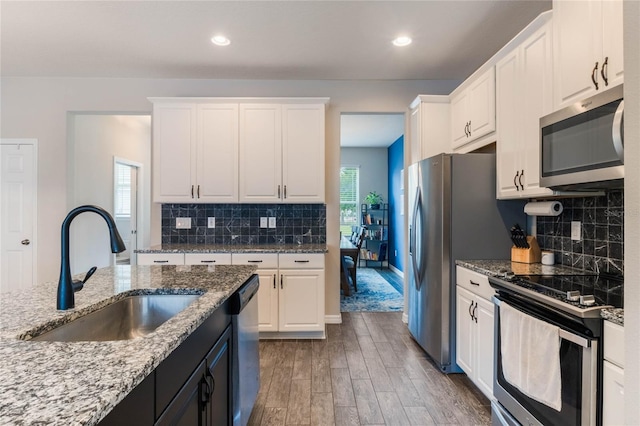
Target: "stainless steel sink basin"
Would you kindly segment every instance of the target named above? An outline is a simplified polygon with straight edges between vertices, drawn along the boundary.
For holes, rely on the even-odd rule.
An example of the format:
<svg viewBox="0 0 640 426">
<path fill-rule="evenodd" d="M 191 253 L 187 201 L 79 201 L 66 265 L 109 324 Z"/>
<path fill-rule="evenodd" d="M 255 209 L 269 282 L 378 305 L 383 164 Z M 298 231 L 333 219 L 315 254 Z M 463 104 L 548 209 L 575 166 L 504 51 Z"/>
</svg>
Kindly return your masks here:
<svg viewBox="0 0 640 426">
<path fill-rule="evenodd" d="M 201 295 L 166 295 L 165 294 L 129 296 L 107 306 L 33 338 L 34 341 L 63 341 L 67 342 L 82 341 L 107 341 L 132 339 L 149 334 L 162 324 L 180 312 L 197 299 Z"/>
</svg>

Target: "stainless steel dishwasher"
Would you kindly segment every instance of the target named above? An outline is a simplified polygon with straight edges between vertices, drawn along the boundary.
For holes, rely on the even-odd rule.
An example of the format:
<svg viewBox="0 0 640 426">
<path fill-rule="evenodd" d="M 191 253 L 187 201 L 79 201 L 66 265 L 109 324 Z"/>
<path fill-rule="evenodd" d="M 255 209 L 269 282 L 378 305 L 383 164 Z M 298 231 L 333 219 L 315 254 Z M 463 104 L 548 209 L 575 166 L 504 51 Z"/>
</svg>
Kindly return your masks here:
<svg viewBox="0 0 640 426">
<path fill-rule="evenodd" d="M 233 337 L 233 426 L 246 426 L 258 394 L 260 382 L 259 359 L 258 305 L 257 296 L 259 285 L 258 275 L 254 275 L 232 296 L 231 306 Z"/>
</svg>

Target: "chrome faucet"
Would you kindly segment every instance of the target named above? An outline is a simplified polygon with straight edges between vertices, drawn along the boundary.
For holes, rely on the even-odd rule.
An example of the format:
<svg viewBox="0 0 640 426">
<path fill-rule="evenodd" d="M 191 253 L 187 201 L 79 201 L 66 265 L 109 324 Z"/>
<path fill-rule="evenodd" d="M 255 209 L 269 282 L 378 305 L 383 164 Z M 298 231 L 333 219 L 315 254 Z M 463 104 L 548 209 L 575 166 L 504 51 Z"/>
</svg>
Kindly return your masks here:
<svg viewBox="0 0 640 426">
<path fill-rule="evenodd" d="M 82 290 L 84 284 L 95 271 L 97 267 L 92 267 L 88 272 L 83 281 L 73 281 L 70 270 L 69 249 L 69 233 L 71 222 L 75 217 L 84 212 L 93 212 L 99 214 L 107 223 L 109 230 L 112 253 L 118 253 L 123 252 L 126 248 L 118 231 L 113 217 L 105 210 L 100 207 L 89 205 L 84 205 L 71 210 L 63 221 L 61 231 L 61 264 L 60 275 L 57 292 L 57 310 L 65 310 L 74 308 L 75 304 L 74 296 L 74 292 Z"/>
</svg>

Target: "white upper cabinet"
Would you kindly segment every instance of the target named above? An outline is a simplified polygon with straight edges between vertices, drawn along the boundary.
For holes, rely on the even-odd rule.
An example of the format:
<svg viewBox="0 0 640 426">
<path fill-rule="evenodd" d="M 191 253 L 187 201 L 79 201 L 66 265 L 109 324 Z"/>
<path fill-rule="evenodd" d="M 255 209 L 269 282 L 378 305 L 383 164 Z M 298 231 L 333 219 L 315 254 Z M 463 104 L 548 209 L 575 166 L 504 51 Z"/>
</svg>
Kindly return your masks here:
<svg viewBox="0 0 640 426">
<path fill-rule="evenodd" d="M 252 203 L 324 203 L 325 109 L 324 104 L 240 104 L 240 201 Z"/>
<path fill-rule="evenodd" d="M 547 16 L 543 21 L 535 21 L 532 25 L 533 35 L 530 31 L 520 34 L 523 39 L 513 50 L 499 61 L 496 66 L 496 111 L 498 119 L 497 132 L 498 136 L 497 149 L 497 195 L 499 199 L 546 196 L 554 193 L 550 190 L 539 186 L 540 165 L 539 140 L 539 119 L 552 111 L 552 48 L 551 25 Z"/>
<path fill-rule="evenodd" d="M 473 76 L 463 83 L 464 89 L 457 90 L 451 97 L 451 126 L 452 148 L 458 148 L 491 133 L 496 130 L 495 92 L 495 70 L 493 66 L 478 76 Z"/>
<path fill-rule="evenodd" d="M 153 198 L 154 202 L 173 203 L 237 202 L 237 165 L 238 151 L 237 134 L 238 108 L 237 104 L 202 104 L 169 102 L 167 103 L 154 103 L 153 122 Z"/>
<path fill-rule="evenodd" d="M 623 31 L 622 0 L 611 0 L 575 1 L 553 0 L 554 59 L 554 110 L 563 107 L 623 82 Z"/>
<path fill-rule="evenodd" d="M 281 110 L 280 105 L 270 104 L 242 104 L 240 108 L 240 202 L 274 203 L 281 201 L 282 188 L 281 184 L 282 176 Z"/>
<path fill-rule="evenodd" d="M 410 106 L 409 144 L 410 148 L 409 158 L 411 164 L 441 153 L 447 153 L 451 152 L 450 138 L 450 108 L 448 96 L 426 95 L 419 95 Z"/>
</svg>

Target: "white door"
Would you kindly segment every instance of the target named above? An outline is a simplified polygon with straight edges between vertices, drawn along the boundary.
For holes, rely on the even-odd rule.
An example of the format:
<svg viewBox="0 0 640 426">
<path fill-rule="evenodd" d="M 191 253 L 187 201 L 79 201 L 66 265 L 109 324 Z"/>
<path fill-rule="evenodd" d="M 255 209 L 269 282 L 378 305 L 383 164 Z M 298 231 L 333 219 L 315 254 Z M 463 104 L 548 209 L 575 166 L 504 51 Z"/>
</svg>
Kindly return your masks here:
<svg viewBox="0 0 640 426">
<path fill-rule="evenodd" d="M 37 153 L 35 140 L 3 140 L 1 145 L 0 166 L 0 255 L 0 291 L 4 291 L 31 287 L 36 281 L 36 266 L 35 259 L 36 255 L 35 242 L 36 235 Z"/>
<path fill-rule="evenodd" d="M 125 244 L 126 250 L 115 255 L 116 260 L 115 264 L 128 264 L 133 265 L 137 264 L 135 251 L 138 247 L 138 196 L 139 180 L 142 176 L 140 169 L 142 165 L 131 161 L 115 158 L 114 163 L 114 218 L 118 230 Z"/>
</svg>

